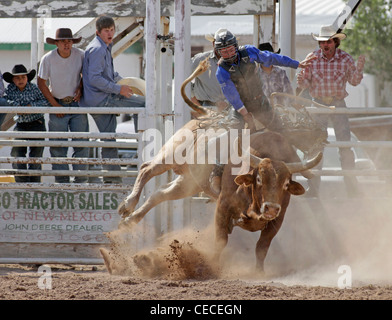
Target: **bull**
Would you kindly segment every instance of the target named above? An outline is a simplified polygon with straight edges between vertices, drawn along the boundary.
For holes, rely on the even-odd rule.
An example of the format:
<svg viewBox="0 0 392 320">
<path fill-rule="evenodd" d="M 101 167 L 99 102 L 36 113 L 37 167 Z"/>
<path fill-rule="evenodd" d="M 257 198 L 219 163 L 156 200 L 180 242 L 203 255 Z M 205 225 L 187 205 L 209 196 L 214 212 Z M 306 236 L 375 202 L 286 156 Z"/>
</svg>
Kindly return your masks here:
<svg viewBox="0 0 392 320">
<path fill-rule="evenodd" d="M 203 191 L 217 201 L 215 214 L 216 236 L 216 255 L 218 259 L 227 242 L 228 236 L 235 225 L 250 231 L 263 230 L 262 234 L 256 246 L 257 266 L 262 271 L 265 257 L 272 239 L 281 225 L 291 194 L 298 195 L 305 193 L 304 188 L 298 183 L 291 180 L 291 174 L 298 172 L 302 172 L 304 176 L 309 177 L 309 170 L 319 162 L 321 158 L 320 154 L 306 163 L 302 164 L 295 151 L 285 138 L 278 133 L 270 132 L 254 133 L 250 140 L 251 151 L 246 158 L 250 159 L 251 171 L 244 174 L 233 176 L 231 169 L 235 166 L 231 161 L 226 165 L 223 176 L 222 191 L 218 194 L 214 193 L 210 185 L 209 176 L 215 164 L 192 164 L 184 163 L 180 164 L 172 161 L 177 148 L 185 131 L 196 132 L 202 123 L 206 124 L 218 114 L 196 105 L 186 97 L 184 89 L 186 84 L 200 74 L 208 69 L 208 62 L 204 60 L 188 79 L 182 85 L 181 92 L 185 101 L 200 117 L 192 120 L 175 133 L 152 160 L 142 164 L 135 182 L 132 192 L 120 204 L 118 211 L 122 218 L 119 228 L 128 227 L 141 221 L 150 210 L 163 201 L 182 199 Z M 152 194 L 140 207 L 135 210 L 145 184 L 152 178 L 162 174 L 171 169 L 178 175 L 176 179 L 161 187 Z M 195 133 L 194 139 L 195 145 L 206 136 L 197 137 Z"/>
</svg>

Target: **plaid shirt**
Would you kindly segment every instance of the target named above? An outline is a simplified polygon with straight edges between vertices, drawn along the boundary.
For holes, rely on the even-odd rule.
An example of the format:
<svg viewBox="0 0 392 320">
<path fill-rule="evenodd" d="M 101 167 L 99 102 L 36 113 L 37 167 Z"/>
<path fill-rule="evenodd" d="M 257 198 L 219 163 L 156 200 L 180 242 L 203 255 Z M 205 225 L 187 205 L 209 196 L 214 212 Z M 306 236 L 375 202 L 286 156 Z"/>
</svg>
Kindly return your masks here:
<svg viewBox="0 0 392 320">
<path fill-rule="evenodd" d="M 15 84 L 11 83 L 8 86 L 5 92 L 5 97 L 10 106 L 25 106 L 29 105 L 34 106 L 50 106 L 49 102 L 48 102 L 39 89 L 37 85 L 28 82 L 24 90 L 20 91 Z M 16 122 L 21 123 L 32 122 L 41 118 L 44 117 L 44 113 L 38 113 L 36 114 L 22 114 L 17 116 Z"/>
<path fill-rule="evenodd" d="M 346 89 L 346 83 L 348 82 L 354 86 L 358 85 L 361 81 L 363 77 L 363 71 L 358 71 L 353 58 L 349 54 L 342 50 L 337 48 L 334 56 L 331 60 L 327 60 L 323 55 L 321 49 L 314 52 L 317 58 L 312 62 L 311 66 L 303 70 L 304 74 L 304 82 L 301 88 L 304 89 L 309 88 L 310 95 L 315 98 L 330 97 L 335 97 L 338 99 L 343 99 L 348 96 Z"/>
</svg>

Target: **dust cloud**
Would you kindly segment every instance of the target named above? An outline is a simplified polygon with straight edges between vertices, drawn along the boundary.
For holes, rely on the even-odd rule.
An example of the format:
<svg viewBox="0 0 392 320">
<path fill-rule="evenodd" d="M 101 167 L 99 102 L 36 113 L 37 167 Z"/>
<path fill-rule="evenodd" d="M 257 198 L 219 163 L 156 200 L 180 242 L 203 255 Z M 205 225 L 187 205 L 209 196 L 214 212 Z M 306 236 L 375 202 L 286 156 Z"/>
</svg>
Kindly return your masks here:
<svg viewBox="0 0 392 320">
<path fill-rule="evenodd" d="M 392 202 L 388 197 L 370 198 L 365 197 L 350 199 L 314 199 L 306 201 L 292 201 L 290 211 L 287 215 L 283 226 L 272 245 L 266 262 L 271 274 L 276 275 L 274 280 L 290 285 L 337 286 L 339 280 L 344 274 L 339 268 L 344 267 L 349 268 L 352 280 L 352 286 L 361 286 L 369 284 L 388 285 L 392 284 L 392 257 L 391 244 L 392 217 L 391 212 Z"/>
<path fill-rule="evenodd" d="M 127 232 L 117 230 L 108 234 L 111 244 L 109 250 L 101 249 L 108 271 L 112 274 L 132 275 L 147 278 L 208 280 L 213 279 L 241 279 L 253 283 L 264 282 L 288 285 L 325 286 L 336 287 L 340 278 L 349 270 L 353 287 L 371 284 L 384 285 L 392 285 L 392 256 L 391 243 L 392 217 L 391 212 L 392 200 L 384 197 L 376 198 L 316 198 L 292 197 L 282 228 L 273 240 L 265 262 L 265 273 L 256 273 L 255 246 L 260 234 L 235 228 L 229 238 L 229 242 L 219 262 L 214 260 L 213 252 L 214 244 L 214 228 L 212 224 L 202 230 L 186 229 L 175 231 L 160 238 L 158 242 L 150 248 L 138 248 L 132 245 L 153 232 L 140 225 Z M 340 270 L 343 265 L 345 272 Z"/>
<path fill-rule="evenodd" d="M 155 245 L 150 248 L 143 248 L 139 249 L 134 245 L 147 234 L 153 234 L 152 230 L 147 230 L 142 225 L 138 225 L 129 230 L 122 229 L 107 234 L 111 244 L 109 250 L 101 249 L 101 254 L 104 258 L 106 267 L 111 274 L 131 275 L 147 278 L 158 278 L 175 280 L 194 279 L 198 280 L 217 279 L 219 271 L 219 265 L 214 261 L 212 247 L 213 239 L 208 238 L 212 233 L 207 230 L 201 231 L 197 231 L 190 229 L 185 229 L 173 232 L 160 237 Z"/>
</svg>

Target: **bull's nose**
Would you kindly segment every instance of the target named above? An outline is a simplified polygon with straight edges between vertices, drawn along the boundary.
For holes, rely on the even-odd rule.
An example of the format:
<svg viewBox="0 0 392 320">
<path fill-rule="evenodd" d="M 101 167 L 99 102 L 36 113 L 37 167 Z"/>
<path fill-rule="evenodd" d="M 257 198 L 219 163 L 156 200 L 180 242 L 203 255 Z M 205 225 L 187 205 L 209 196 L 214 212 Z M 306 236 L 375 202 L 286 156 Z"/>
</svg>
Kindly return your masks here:
<svg viewBox="0 0 392 320">
<path fill-rule="evenodd" d="M 279 204 L 270 202 L 264 202 L 262 208 L 262 215 L 265 219 L 270 220 L 277 218 L 280 212 L 281 208 L 281 207 Z"/>
</svg>

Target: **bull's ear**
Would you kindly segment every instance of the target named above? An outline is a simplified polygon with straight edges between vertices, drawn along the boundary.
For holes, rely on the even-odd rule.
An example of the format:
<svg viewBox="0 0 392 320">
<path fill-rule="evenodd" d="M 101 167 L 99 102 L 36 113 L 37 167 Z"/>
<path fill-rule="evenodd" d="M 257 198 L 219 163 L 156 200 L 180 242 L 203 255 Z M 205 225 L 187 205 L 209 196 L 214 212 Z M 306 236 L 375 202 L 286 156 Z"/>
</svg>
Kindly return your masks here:
<svg viewBox="0 0 392 320">
<path fill-rule="evenodd" d="M 238 175 L 234 180 L 237 185 L 240 185 L 245 184 L 243 185 L 248 186 L 252 184 L 254 179 L 253 174 L 249 173 L 246 174 Z"/>
<path fill-rule="evenodd" d="M 305 193 L 305 190 L 303 186 L 299 183 L 291 180 L 288 187 L 288 192 L 289 192 L 293 195 L 301 195 Z"/>
</svg>

